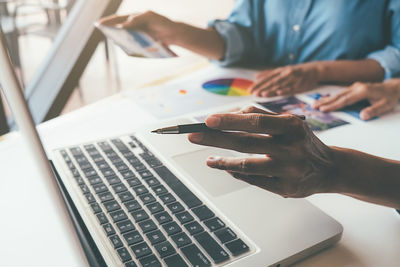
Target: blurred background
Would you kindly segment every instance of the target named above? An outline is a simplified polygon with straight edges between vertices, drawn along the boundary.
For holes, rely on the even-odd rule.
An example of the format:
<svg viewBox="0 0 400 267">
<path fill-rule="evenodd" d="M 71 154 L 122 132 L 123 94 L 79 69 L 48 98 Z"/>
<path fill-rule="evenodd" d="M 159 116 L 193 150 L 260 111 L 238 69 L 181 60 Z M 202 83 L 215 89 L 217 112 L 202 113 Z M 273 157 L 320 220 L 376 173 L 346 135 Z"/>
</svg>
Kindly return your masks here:
<svg viewBox="0 0 400 267">
<path fill-rule="evenodd" d="M 62 51 L 62 55 L 56 55 L 54 44 L 62 40 L 59 35 L 61 29 L 68 20 L 69 15 L 75 12 L 81 17 L 89 17 L 91 9 L 83 9 L 80 1 L 95 2 L 97 0 L 0 0 L 0 24 L 7 41 L 11 57 L 21 84 L 23 88 L 33 87 L 26 95 L 27 101 L 31 101 L 30 105 L 32 113 L 36 112 L 37 106 L 54 99 L 46 99 L 45 94 L 36 93 L 41 97 L 35 99 L 35 91 L 39 91 L 43 88 L 37 88 L 31 83 L 36 83 L 45 75 L 51 75 L 44 70 L 51 67 L 51 57 L 59 57 L 68 58 L 70 52 L 73 59 L 74 46 Z M 96 43 L 93 54 L 87 53 L 89 58 L 87 65 L 82 63 L 82 74 L 74 80 L 72 92 L 64 94 L 65 101 L 57 101 L 57 111 L 45 116 L 37 116 L 37 123 L 58 115 L 66 113 L 123 90 L 132 90 L 152 81 L 167 76 L 172 72 L 203 59 L 183 49 L 175 48 L 180 58 L 160 59 L 148 59 L 129 57 L 120 49 L 108 41 L 103 39 Z M 137 13 L 152 10 L 173 19 L 206 28 L 208 22 L 213 19 L 227 17 L 234 4 L 234 0 L 217 0 L 204 0 L 200 1 L 192 0 L 128 0 L 122 1 L 108 0 L 115 3 L 118 14 Z M 0 135 L 8 131 L 7 127 L 13 128 L 10 118 L 10 111 L 2 95 L 1 113 L 8 119 L 8 126 L 0 119 Z M 44 88 L 49 92 L 62 89 L 56 87 L 52 88 Z M 82 24 L 81 27 L 92 27 L 92 22 L 86 25 Z M 52 79 L 52 77 L 43 77 L 47 79 Z M 77 45 L 77 49 L 82 49 Z M 56 75 L 52 74 L 56 80 Z"/>
</svg>

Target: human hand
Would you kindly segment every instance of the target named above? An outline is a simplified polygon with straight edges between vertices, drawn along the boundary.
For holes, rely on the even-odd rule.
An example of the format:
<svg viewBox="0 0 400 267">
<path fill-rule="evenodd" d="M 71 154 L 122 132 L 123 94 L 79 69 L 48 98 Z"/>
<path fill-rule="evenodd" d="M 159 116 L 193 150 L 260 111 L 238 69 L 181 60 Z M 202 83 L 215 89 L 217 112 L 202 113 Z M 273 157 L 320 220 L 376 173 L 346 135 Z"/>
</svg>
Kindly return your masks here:
<svg viewBox="0 0 400 267">
<path fill-rule="evenodd" d="M 321 142 L 312 132 L 306 123 L 294 115 L 286 114 L 280 115 L 251 107 L 235 114 L 215 114 L 210 116 L 205 120 L 208 127 L 221 131 L 214 131 L 190 134 L 189 139 L 192 143 L 234 150 L 241 152 L 268 155 L 263 157 L 245 157 L 239 158 L 211 157 L 207 158 L 207 166 L 227 171 L 233 176 L 248 183 L 281 195 L 285 197 L 303 197 L 320 192 L 330 192 L 334 190 L 333 168 L 332 149 Z"/>
<path fill-rule="evenodd" d="M 124 16 L 113 15 L 108 17 L 102 18 L 99 22 L 100 24 L 122 28 L 127 28 L 142 31 L 150 35 L 154 39 L 164 44 L 168 45 L 172 44 L 176 35 L 175 32 L 175 22 L 163 16 L 151 11 L 140 14 L 122 15 Z"/>
<path fill-rule="evenodd" d="M 314 109 L 318 109 L 323 112 L 327 112 L 337 110 L 349 105 L 357 102 L 363 99 L 367 99 L 372 105 L 360 111 L 360 117 L 364 120 L 368 120 L 393 109 L 397 104 L 400 98 L 400 79 L 392 79 L 382 83 L 364 83 L 356 82 L 345 90 L 337 95 L 324 97 L 314 102 L 313 107 Z"/>
<path fill-rule="evenodd" d="M 295 65 L 291 65 L 263 71 L 257 74 L 255 84 L 249 89 L 252 94 L 263 97 L 270 97 L 279 95 L 289 95 L 305 91 L 310 90 L 318 84 L 319 78 L 316 61 L 315 62 L 307 63 Z"/>
</svg>

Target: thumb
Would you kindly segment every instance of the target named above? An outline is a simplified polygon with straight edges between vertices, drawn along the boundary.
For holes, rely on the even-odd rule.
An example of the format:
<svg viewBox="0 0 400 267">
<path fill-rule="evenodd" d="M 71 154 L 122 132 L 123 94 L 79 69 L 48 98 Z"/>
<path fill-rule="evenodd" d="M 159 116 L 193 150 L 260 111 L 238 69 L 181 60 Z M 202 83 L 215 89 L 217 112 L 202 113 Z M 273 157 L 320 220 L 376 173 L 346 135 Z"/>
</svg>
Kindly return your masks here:
<svg viewBox="0 0 400 267">
<path fill-rule="evenodd" d="M 391 110 L 395 107 L 396 103 L 397 102 L 389 102 L 385 99 L 382 99 L 368 107 L 363 109 L 360 113 L 360 117 L 364 120 L 368 120 Z"/>
</svg>

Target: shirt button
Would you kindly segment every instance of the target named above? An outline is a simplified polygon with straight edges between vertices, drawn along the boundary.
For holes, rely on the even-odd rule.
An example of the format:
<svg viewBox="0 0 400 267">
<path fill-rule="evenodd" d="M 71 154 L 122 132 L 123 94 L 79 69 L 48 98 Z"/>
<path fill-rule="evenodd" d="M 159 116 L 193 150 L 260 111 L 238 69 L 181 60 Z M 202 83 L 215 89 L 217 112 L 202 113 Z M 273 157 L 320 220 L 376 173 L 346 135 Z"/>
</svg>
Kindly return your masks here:
<svg viewBox="0 0 400 267">
<path fill-rule="evenodd" d="M 300 29 L 301 28 L 300 25 L 296 24 L 293 26 L 293 30 L 296 32 L 298 32 Z"/>
<path fill-rule="evenodd" d="M 288 56 L 290 60 L 293 60 L 294 58 L 294 54 L 290 53 Z"/>
</svg>

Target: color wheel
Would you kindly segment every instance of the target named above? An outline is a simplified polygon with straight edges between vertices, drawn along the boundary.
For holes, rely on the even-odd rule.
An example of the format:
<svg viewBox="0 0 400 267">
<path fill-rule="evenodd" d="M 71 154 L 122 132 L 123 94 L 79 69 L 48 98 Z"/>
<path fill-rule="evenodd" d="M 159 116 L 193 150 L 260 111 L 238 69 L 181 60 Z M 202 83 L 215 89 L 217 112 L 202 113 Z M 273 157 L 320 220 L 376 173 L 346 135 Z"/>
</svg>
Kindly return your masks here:
<svg viewBox="0 0 400 267">
<path fill-rule="evenodd" d="M 203 89 L 211 93 L 228 96 L 245 96 L 250 95 L 249 91 L 247 89 L 254 83 L 250 80 L 239 78 L 225 78 L 223 79 L 219 79 L 213 80 L 206 82 L 202 85 Z"/>
</svg>

